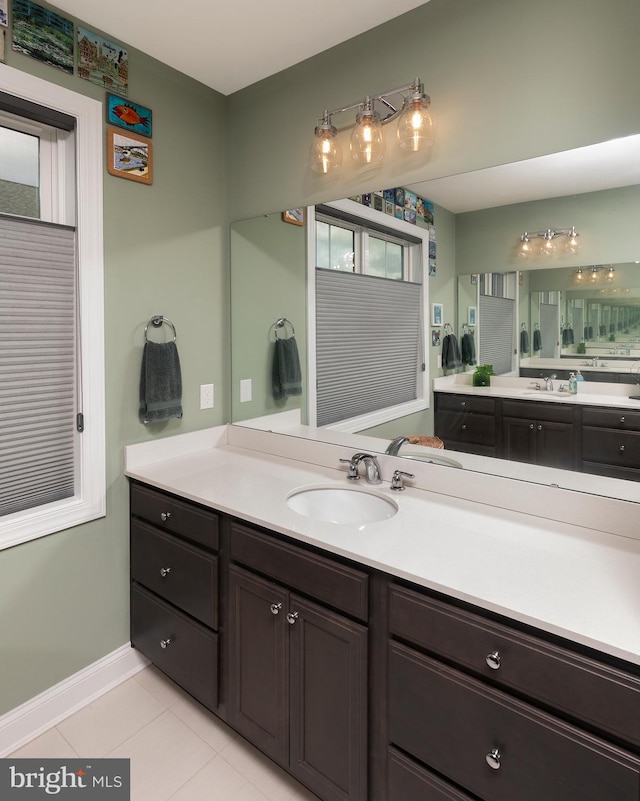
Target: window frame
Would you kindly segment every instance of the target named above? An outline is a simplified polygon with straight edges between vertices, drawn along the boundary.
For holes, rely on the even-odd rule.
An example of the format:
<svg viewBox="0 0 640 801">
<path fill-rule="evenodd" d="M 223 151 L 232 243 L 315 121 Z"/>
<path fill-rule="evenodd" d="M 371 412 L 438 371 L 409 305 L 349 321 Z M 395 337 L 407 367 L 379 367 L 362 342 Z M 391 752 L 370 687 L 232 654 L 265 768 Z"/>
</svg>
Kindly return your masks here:
<svg viewBox="0 0 640 801">
<path fill-rule="evenodd" d="M 78 268 L 78 301 L 80 312 L 78 323 L 78 340 L 83 344 L 79 356 L 85 428 L 79 438 L 77 458 L 78 480 L 74 497 L 0 517 L 0 550 L 42 537 L 105 516 L 106 510 L 104 332 L 103 247 L 103 169 L 102 104 L 98 101 L 2 64 L 0 75 L 0 89 L 7 94 L 57 111 L 75 118 L 75 171 L 71 168 L 69 151 L 63 144 L 60 156 L 58 177 L 71 178 L 75 172 L 75 189 L 76 241 Z M 67 218 L 72 209 L 59 201 L 60 214 Z"/>
<path fill-rule="evenodd" d="M 328 430 L 355 433 L 413 413 L 424 411 L 430 407 L 430 377 L 428 352 L 426 311 L 429 297 L 428 268 L 429 234 L 427 230 L 398 219 L 390 217 L 350 199 L 345 199 L 322 204 L 328 208 L 360 220 L 362 226 L 367 227 L 368 223 L 388 230 L 392 237 L 395 231 L 399 239 L 417 240 L 420 246 L 418 255 L 413 247 L 409 249 L 410 258 L 403 280 L 417 281 L 419 276 L 422 287 L 423 335 L 421 344 L 424 360 L 424 370 L 417 377 L 417 399 L 324 426 Z M 312 206 L 307 208 L 307 291 L 308 319 L 308 380 L 307 389 L 309 426 L 317 426 L 317 398 L 316 375 L 317 364 L 316 345 L 315 234 L 316 208 Z"/>
</svg>

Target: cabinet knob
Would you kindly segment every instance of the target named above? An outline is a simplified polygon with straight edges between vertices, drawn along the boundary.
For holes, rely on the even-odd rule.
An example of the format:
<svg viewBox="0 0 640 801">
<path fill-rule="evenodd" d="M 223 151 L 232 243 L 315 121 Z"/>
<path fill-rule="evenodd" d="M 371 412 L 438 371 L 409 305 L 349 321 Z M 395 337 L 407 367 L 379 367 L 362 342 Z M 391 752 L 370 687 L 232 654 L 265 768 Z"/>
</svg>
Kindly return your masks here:
<svg viewBox="0 0 640 801">
<path fill-rule="evenodd" d="M 619 450 L 622 454 L 625 450 L 625 445 L 621 445 L 619 449 Z"/>
<path fill-rule="evenodd" d="M 464 423 L 461 427 L 461 431 L 462 429 L 463 431 L 467 429 L 466 423 L 465 425 Z"/>
<path fill-rule="evenodd" d="M 462 401 L 460 405 L 462 406 L 460 407 L 464 407 L 466 406 L 466 402 L 464 401 Z"/>
<path fill-rule="evenodd" d="M 622 416 L 620 418 L 620 423 L 623 424 L 624 424 L 625 420 L 625 418 L 626 417 Z"/>
<path fill-rule="evenodd" d="M 501 767 L 501 755 L 499 749 L 494 748 L 487 754 L 485 758 L 487 763 L 492 769 L 497 770 Z"/>
<path fill-rule="evenodd" d="M 299 616 L 299 614 L 296 610 L 296 612 L 292 612 L 288 613 L 287 614 L 286 618 L 289 624 L 294 625 Z"/>
<path fill-rule="evenodd" d="M 529 426 L 529 427 L 532 431 L 534 428 L 535 427 L 533 423 L 532 422 Z"/>
<path fill-rule="evenodd" d="M 282 603 L 272 603 L 270 606 L 270 610 L 273 615 L 278 615 L 282 607 Z"/>
<path fill-rule="evenodd" d="M 160 641 L 160 647 L 165 650 L 172 641 L 171 637 Z"/>
<path fill-rule="evenodd" d="M 164 567 L 160 569 L 160 574 L 162 578 L 166 578 L 169 573 L 171 572 L 171 568 L 169 567 L 164 568 Z"/>
<path fill-rule="evenodd" d="M 165 522 L 171 518 L 171 513 L 169 512 L 162 512 L 160 516 L 161 522 Z"/>
<path fill-rule="evenodd" d="M 537 427 L 537 430 L 540 431 L 541 431 L 543 427 L 540 423 Z"/>
<path fill-rule="evenodd" d="M 487 665 L 492 669 L 496 670 L 500 668 L 501 664 L 501 657 L 498 651 L 494 651 L 486 655 L 485 660 Z"/>
</svg>

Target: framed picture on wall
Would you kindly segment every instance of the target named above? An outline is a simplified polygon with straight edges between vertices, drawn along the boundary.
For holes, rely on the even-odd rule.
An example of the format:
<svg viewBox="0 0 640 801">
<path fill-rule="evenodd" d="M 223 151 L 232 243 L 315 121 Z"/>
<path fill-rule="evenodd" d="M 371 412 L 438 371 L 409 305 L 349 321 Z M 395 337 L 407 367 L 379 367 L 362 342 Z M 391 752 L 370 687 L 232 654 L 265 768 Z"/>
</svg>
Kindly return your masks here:
<svg viewBox="0 0 640 801">
<path fill-rule="evenodd" d="M 475 306 L 469 306 L 468 309 L 468 324 L 474 326 L 478 323 L 476 321 L 477 319 L 477 311 Z"/>
<path fill-rule="evenodd" d="M 282 218 L 285 222 L 300 226 L 303 226 L 305 223 L 305 208 L 298 208 L 287 210 L 282 212 Z"/>
<path fill-rule="evenodd" d="M 119 96 L 107 93 L 106 98 L 107 102 L 106 107 L 107 119 L 107 123 L 144 136 L 152 137 L 152 111 L 147 108 L 129 100 L 125 101 Z"/>
<path fill-rule="evenodd" d="M 107 128 L 107 171 L 111 175 L 146 184 L 151 184 L 153 179 L 153 157 L 151 140 L 130 132 L 120 131 L 114 128 Z"/>
<path fill-rule="evenodd" d="M 434 303 L 432 306 L 432 317 L 431 326 L 441 326 L 443 323 L 443 304 Z"/>
</svg>

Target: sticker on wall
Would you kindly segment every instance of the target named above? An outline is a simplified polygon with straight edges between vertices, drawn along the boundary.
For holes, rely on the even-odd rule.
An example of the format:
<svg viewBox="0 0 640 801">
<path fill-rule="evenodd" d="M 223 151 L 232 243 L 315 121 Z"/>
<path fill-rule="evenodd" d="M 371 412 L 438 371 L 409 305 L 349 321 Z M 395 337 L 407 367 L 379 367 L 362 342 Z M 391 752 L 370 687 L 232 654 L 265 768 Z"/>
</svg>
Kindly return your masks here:
<svg viewBox="0 0 640 801">
<path fill-rule="evenodd" d="M 432 277 L 436 275 L 436 260 L 430 258 L 429 263 L 429 276 Z"/>
<path fill-rule="evenodd" d="M 87 80 L 125 97 L 128 95 L 128 53 L 122 46 L 109 42 L 102 37 L 83 28 L 78 27 L 77 34 L 77 61 L 79 77 Z"/>
<path fill-rule="evenodd" d="M 0 26 L 4 27 L 8 27 L 8 0 L 0 0 Z"/>
<path fill-rule="evenodd" d="M 153 157 L 151 141 L 134 133 L 126 133 L 113 128 L 107 128 L 107 171 L 111 175 L 151 185 L 153 177 Z"/>
<path fill-rule="evenodd" d="M 74 25 L 71 21 L 50 10 L 28 0 L 13 0 L 12 50 L 23 54 L 70 74 L 73 74 Z"/>
<path fill-rule="evenodd" d="M 282 221 L 293 224 L 299 226 L 304 226 L 305 222 L 305 207 L 293 209 L 282 211 Z"/>
<path fill-rule="evenodd" d="M 124 102 L 120 96 L 114 95 L 107 93 L 107 123 L 126 129 L 151 138 L 152 134 L 152 110 L 128 100 Z"/>
</svg>

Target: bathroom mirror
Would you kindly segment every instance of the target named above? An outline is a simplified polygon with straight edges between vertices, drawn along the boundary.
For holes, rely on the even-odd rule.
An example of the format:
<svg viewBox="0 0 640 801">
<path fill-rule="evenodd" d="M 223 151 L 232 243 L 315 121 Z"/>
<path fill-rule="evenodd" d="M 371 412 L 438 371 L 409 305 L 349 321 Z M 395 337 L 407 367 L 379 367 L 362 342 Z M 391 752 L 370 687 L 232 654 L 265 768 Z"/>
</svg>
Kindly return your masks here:
<svg viewBox="0 0 640 801">
<path fill-rule="evenodd" d="M 546 191 L 538 185 L 529 200 L 521 195 L 528 182 L 517 182 L 515 199 L 504 185 L 501 167 L 468 176 L 487 187 L 485 194 L 478 185 L 473 191 L 454 190 L 454 206 L 463 195 L 466 203 L 478 206 L 451 212 L 444 204 L 449 202 L 445 178 L 410 188 L 436 204 L 436 230 L 439 210 L 455 221 L 455 258 L 451 259 L 450 278 L 456 286 L 482 272 L 516 272 L 521 278 L 517 316 L 532 331 L 531 293 L 561 291 L 565 321 L 577 319 L 581 308 L 583 324 L 599 303 L 597 314 L 604 315 L 604 304 L 601 285 L 583 290 L 568 288 L 577 267 L 608 263 L 616 265 L 616 289 L 626 288 L 636 300 L 640 294 L 640 246 L 633 221 L 640 211 L 640 179 L 630 169 L 625 173 L 637 183 L 627 186 L 614 170 L 616 187 L 581 185 L 578 191 L 570 179 L 563 190 L 555 176 Z M 307 317 L 306 295 L 307 227 L 285 222 L 280 212 L 231 225 L 232 348 L 232 422 L 239 423 L 264 417 L 264 427 L 281 430 L 268 422 L 274 413 L 292 413 L 292 419 L 306 424 L 306 393 L 275 402 L 271 390 L 271 366 L 278 321 L 284 319 L 295 333 L 299 351 L 304 389 L 307 381 L 307 335 L 314 322 Z M 576 257 L 560 256 L 553 264 L 519 261 L 515 249 L 522 231 L 567 225 L 576 225 L 581 232 L 582 250 Z M 629 482 L 604 478 L 602 495 L 629 498 Z M 481 457 L 475 460 L 473 470 L 505 475 L 504 461 Z M 549 483 L 545 468 L 536 466 L 526 480 Z M 379 439 L 378 452 L 385 452 L 389 437 Z M 452 323 L 459 332 L 463 313 L 458 312 Z M 594 151 L 594 172 L 603 177 Z M 598 492 L 598 486 L 590 478 L 588 491 Z M 609 345 L 595 337 L 589 346 Z M 432 379 L 443 373 L 432 369 Z M 508 177 L 515 165 L 507 165 Z M 454 176 L 454 184 L 466 176 Z M 463 301 L 467 312 L 471 302 Z"/>
</svg>

